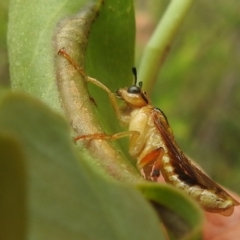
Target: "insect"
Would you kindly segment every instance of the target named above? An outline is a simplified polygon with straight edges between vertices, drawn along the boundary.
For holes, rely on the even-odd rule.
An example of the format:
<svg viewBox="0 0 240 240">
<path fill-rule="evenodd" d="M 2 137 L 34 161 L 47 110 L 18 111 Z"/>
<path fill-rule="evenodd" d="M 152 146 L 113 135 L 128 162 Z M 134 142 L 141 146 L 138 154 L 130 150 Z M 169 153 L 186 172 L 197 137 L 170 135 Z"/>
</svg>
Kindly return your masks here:
<svg viewBox="0 0 240 240">
<path fill-rule="evenodd" d="M 117 133 L 112 135 L 108 135 L 101 133 L 90 134 L 76 137 L 75 140 L 114 140 L 128 136 L 130 137 L 129 152 L 131 156 L 137 160 L 137 165 L 138 169 L 143 171 L 144 177 L 149 180 L 156 181 L 161 173 L 166 181 L 178 188 L 183 190 L 200 204 L 204 210 L 214 213 L 219 213 L 225 216 L 229 216 L 234 212 L 234 207 L 240 204 L 223 189 L 195 166 L 179 148 L 175 140 L 167 119 L 165 115 L 160 109 L 153 107 L 149 98 L 146 93 L 142 89 L 142 82 L 137 82 L 137 73 L 135 68 L 132 69 L 134 77 L 134 84 L 127 88 L 119 88 L 114 95 L 107 87 L 97 80 L 88 76 L 84 73 L 83 69 L 78 66 L 71 57 L 64 49 L 60 49 L 58 54 L 65 58 L 87 81 L 96 85 L 107 92 L 107 93 L 119 120 L 128 124 L 128 131 Z M 126 104 L 126 108 L 124 112 L 120 110 L 116 98 L 123 100 Z"/>
</svg>

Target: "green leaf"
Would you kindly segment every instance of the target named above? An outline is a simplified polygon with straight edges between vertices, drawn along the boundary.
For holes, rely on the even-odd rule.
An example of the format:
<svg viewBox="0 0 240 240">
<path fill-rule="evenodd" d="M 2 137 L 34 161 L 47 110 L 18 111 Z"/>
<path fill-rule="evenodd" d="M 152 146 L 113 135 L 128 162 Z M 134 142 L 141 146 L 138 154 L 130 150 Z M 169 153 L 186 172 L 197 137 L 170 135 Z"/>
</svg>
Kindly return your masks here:
<svg viewBox="0 0 240 240">
<path fill-rule="evenodd" d="M 0 129 L 0 197 L 0 239 L 12 240 L 17 239 L 21 240 L 25 239 L 26 233 L 27 222 L 26 201 L 26 174 L 23 153 L 21 148 L 17 141 L 13 138 L 7 134 L 4 134 Z"/>
<path fill-rule="evenodd" d="M 183 192 L 179 190 L 174 187 L 167 184 L 163 185 L 151 183 L 141 183 L 136 186 L 153 205 L 159 216 L 161 220 L 167 228 L 170 235 L 176 239 L 184 239 L 186 240 L 201 239 L 201 233 L 203 222 L 203 213 L 200 209 L 199 205 L 195 201 L 191 199 Z"/>
<path fill-rule="evenodd" d="M 16 164 L 20 175 L 23 163 L 26 176 L 22 174 L 20 179 L 23 178 L 27 184 L 21 194 L 25 195 L 25 202 L 27 209 L 27 220 L 28 230 L 26 238 L 31 239 L 149 239 L 164 239 L 160 229 L 158 220 L 153 211 L 142 197 L 138 191 L 129 186 L 106 180 L 95 173 L 77 155 L 69 138 L 69 129 L 61 117 L 51 111 L 38 101 L 24 94 L 16 93 L 11 93 L 2 98 L 0 105 L 0 131 L 18 141 L 25 160 Z M 5 168 L 8 172 L 4 174 L 6 186 L 13 188 L 11 178 L 14 177 L 8 174 L 14 171 L 10 168 Z M 13 162 L 16 155 L 22 156 L 17 152 L 1 151 L 1 158 L 8 155 Z M 8 210 L 12 202 L 4 202 Z M 22 211 L 15 208 L 15 217 Z M 7 146 L 1 143 L 1 147 Z"/>
<path fill-rule="evenodd" d="M 55 61 L 58 60 L 57 52 L 62 47 L 68 47 L 69 42 L 78 41 L 78 45 L 71 46 L 70 51 L 80 52 L 81 58 L 84 58 L 86 46 L 87 48 L 86 65 L 87 73 L 91 76 L 96 77 L 114 91 L 121 86 L 129 85 L 131 78 L 131 67 L 133 66 L 134 58 L 135 27 L 133 1 L 113 1 L 115 0 L 89 2 L 85 0 L 77 1 L 70 1 L 56 0 L 52 1 L 50 6 L 46 0 L 34 1 L 21 1 L 11 0 L 9 14 L 8 38 L 10 67 L 12 87 L 24 90 L 44 100 L 50 106 L 60 111 L 62 107 L 59 98 L 59 92 L 57 88 L 58 74 L 58 68 L 55 70 Z M 68 36 L 64 36 L 65 40 L 63 38 L 64 45 L 59 46 L 56 42 L 56 35 L 60 32 L 62 23 L 67 23 L 75 18 L 79 18 L 84 11 L 93 12 L 84 19 L 85 24 L 75 25 L 74 31 L 70 32 Z M 94 92 L 101 97 L 97 104 L 102 105 L 108 97 L 102 98 L 105 94 L 99 93 L 99 89 Z M 86 31 L 77 40 L 76 38 L 77 31 L 81 32 Z M 107 107 L 103 111 L 104 115 L 109 112 Z M 113 126 L 112 121 L 107 122 Z M 77 64 L 81 65 L 80 60 Z"/>
<path fill-rule="evenodd" d="M 53 108 L 61 112 L 61 107 L 59 99 L 56 81 L 56 74 L 54 66 L 54 63 L 57 53 L 53 46 L 53 38 L 56 27 L 60 19 L 77 12 L 87 1 L 74 1 L 54 0 L 50 2 L 46 0 L 34 1 L 11 0 L 9 8 L 8 42 L 9 50 L 10 71 L 12 87 L 26 91 L 40 98 L 50 105 Z"/>
<path fill-rule="evenodd" d="M 86 51 L 86 70 L 88 75 L 97 79 L 109 88 L 112 92 L 116 92 L 117 89 L 130 86 L 133 82 L 133 77 L 131 69 L 134 65 L 135 39 L 135 19 L 133 1 L 123 0 L 119 1 L 109 0 L 104 2 L 99 10 L 97 17 L 93 23 L 91 29 L 89 36 L 89 40 Z M 98 88 L 89 84 L 90 94 L 96 101 L 100 120 L 104 128 L 113 132 L 118 132 L 122 130 L 116 122 L 117 122 L 116 116 L 110 103 L 107 94 Z"/>
<path fill-rule="evenodd" d="M 128 85 L 131 78 L 131 67 L 133 66 L 135 29 L 134 24 L 134 11 L 132 1 L 116 1 L 111 0 L 103 2 L 98 0 L 98 4 L 91 4 L 82 9 L 79 14 L 62 21 L 56 33 L 56 49 L 58 50 L 64 47 L 67 52 L 80 68 L 84 68 L 87 75 L 94 77 L 104 84 L 114 92 L 121 86 Z M 127 129 L 121 129 L 106 92 L 97 87 L 90 84 L 86 87 L 85 79 L 62 57 L 58 57 L 56 67 L 59 77 L 58 82 L 61 99 L 67 116 L 77 136 L 102 132 L 110 134 L 126 130 Z M 122 180 L 133 181 L 139 180 L 140 176 L 135 169 L 135 163 L 132 165 L 129 161 L 127 142 L 123 140 L 111 144 L 106 142 L 92 141 L 89 145 L 88 150 L 93 157 L 95 162 L 105 170 L 110 175 Z M 132 176 L 130 180 L 128 172 Z M 121 47 L 117 47 L 120 43 Z"/>
<path fill-rule="evenodd" d="M 95 87 L 91 96 L 96 102 L 97 107 L 94 107 L 85 84 L 79 73 L 69 70 L 69 64 L 61 57 L 56 54 L 64 46 L 81 68 L 84 64 L 85 48 L 87 47 L 86 67 L 88 75 L 95 76 L 101 81 L 110 87 L 109 83 L 114 83 L 115 90 L 131 79 L 131 68 L 133 64 L 134 52 L 134 11 L 132 1 L 97 1 L 91 4 L 84 1 L 77 3 L 61 1 L 53 2 L 50 7 L 45 1 L 24 3 L 12 0 L 10 7 L 10 20 L 8 37 L 12 87 L 25 90 L 47 102 L 49 106 L 65 114 L 77 135 L 89 134 L 103 131 L 100 125 L 104 126 L 105 132 L 114 133 L 121 130 L 106 93 Z M 106 145 L 98 147 L 94 146 L 88 149 L 92 159 L 92 163 L 99 166 L 110 175 L 122 180 L 134 181 L 141 179 L 134 165 L 130 163 L 127 148 L 127 142 L 123 140 L 117 146 L 117 150 L 112 144 L 104 143 Z M 116 47 L 120 42 L 122 47 Z M 119 153 L 119 149 L 125 150 Z M 22 21 L 17 21 L 20 17 Z M 99 36 L 103 39 L 99 41 Z"/>
</svg>

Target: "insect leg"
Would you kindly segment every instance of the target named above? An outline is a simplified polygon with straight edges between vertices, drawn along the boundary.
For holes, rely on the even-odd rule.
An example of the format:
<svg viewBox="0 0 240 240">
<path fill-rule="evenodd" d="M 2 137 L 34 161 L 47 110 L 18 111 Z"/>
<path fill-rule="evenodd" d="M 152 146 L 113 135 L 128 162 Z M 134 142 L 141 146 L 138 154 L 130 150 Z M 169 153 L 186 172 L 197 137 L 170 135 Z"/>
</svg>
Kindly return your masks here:
<svg viewBox="0 0 240 240">
<path fill-rule="evenodd" d="M 131 136 L 139 135 L 139 132 L 135 131 L 125 131 L 127 132 L 122 132 L 110 135 L 109 135 L 102 133 L 98 133 L 86 135 L 83 135 L 75 137 L 75 142 L 79 140 L 116 140 L 127 136 Z"/>
<path fill-rule="evenodd" d="M 143 159 L 142 158 L 138 164 L 139 169 L 143 169 L 145 176 L 145 178 L 153 181 L 157 181 L 157 179 L 160 175 L 160 171 L 161 161 L 164 154 L 164 149 L 161 147 L 160 147 L 147 154 Z"/>
<path fill-rule="evenodd" d="M 111 103 L 118 118 L 119 119 L 121 120 L 121 113 L 117 103 L 115 94 L 110 91 L 107 87 L 96 79 L 91 77 L 87 76 L 84 71 L 72 58 L 66 51 L 64 48 L 63 48 L 58 51 L 58 54 L 65 58 L 79 73 L 85 80 L 85 81 L 90 82 L 105 91 L 108 95 Z"/>
<path fill-rule="evenodd" d="M 164 152 L 163 148 L 161 148 L 161 152 L 160 152 L 158 157 L 154 164 L 152 174 L 151 172 L 151 176 L 153 180 L 153 181 L 157 181 L 157 179 L 160 175 L 160 170 L 162 162 L 162 158 L 164 154 Z"/>
</svg>

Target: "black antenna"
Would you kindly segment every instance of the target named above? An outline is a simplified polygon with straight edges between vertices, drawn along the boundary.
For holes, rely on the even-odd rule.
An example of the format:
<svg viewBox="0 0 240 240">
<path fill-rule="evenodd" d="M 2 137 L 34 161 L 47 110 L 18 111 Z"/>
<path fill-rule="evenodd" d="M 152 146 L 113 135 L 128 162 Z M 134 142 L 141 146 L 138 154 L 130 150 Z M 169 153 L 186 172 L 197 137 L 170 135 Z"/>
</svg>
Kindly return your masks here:
<svg viewBox="0 0 240 240">
<path fill-rule="evenodd" d="M 135 78 L 134 85 L 137 85 L 137 71 L 135 67 L 133 67 L 132 70 L 134 77 Z"/>
</svg>

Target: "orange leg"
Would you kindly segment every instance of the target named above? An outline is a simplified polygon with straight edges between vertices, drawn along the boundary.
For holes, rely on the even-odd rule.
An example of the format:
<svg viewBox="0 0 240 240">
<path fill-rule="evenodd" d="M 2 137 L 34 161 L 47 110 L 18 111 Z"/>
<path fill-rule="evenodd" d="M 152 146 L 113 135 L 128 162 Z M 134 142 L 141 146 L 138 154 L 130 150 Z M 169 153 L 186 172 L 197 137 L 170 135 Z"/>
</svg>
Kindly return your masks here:
<svg viewBox="0 0 240 240">
<path fill-rule="evenodd" d="M 136 131 L 125 131 L 127 132 L 122 132 L 110 135 L 109 135 L 102 133 L 98 133 L 86 135 L 78 136 L 74 138 L 75 142 L 77 142 L 79 140 L 115 140 L 128 136 L 138 135 L 139 133 Z"/>
<path fill-rule="evenodd" d="M 141 160 L 138 165 L 140 169 L 143 169 L 145 176 L 145 178 L 153 181 L 157 181 L 157 179 L 160 175 L 160 171 L 161 161 L 164 154 L 164 149 L 161 147 L 154 150 L 148 154 L 142 159 Z"/>
<path fill-rule="evenodd" d="M 58 54 L 65 58 L 79 73 L 85 80 L 85 81 L 90 82 L 95 85 L 104 90 L 108 95 L 111 103 L 118 118 L 119 119 L 122 121 L 123 121 L 120 110 L 117 103 L 115 94 L 110 91 L 107 87 L 96 79 L 90 77 L 86 75 L 84 71 L 72 58 L 66 51 L 64 48 L 63 48 L 58 51 Z"/>
</svg>

